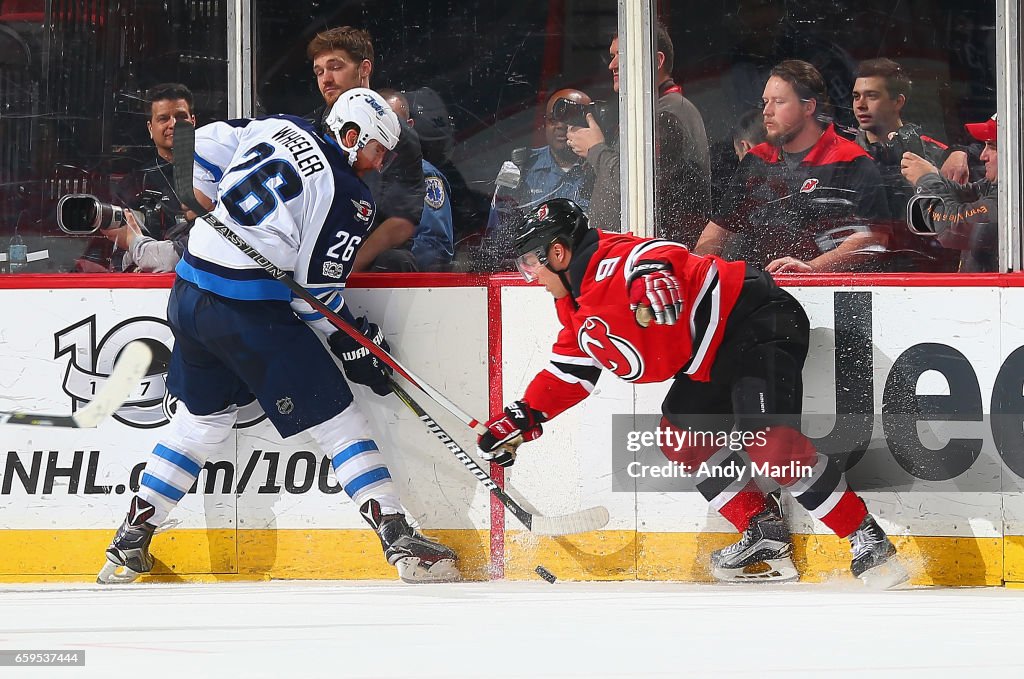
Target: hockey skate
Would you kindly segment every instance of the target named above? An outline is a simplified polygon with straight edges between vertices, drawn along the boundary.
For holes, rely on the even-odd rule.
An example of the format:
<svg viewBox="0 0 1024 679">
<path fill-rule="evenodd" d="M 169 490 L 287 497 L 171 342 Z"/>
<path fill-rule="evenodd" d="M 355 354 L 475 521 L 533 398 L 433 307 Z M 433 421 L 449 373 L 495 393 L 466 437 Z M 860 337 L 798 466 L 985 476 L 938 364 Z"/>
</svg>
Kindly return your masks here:
<svg viewBox="0 0 1024 679">
<path fill-rule="evenodd" d="M 776 492 L 768 495 L 766 509 L 752 519 L 738 542 L 711 553 L 712 575 L 722 582 L 762 581 L 781 582 L 795 579 L 799 576 L 791 557 L 793 547 L 788 529 L 785 524 L 781 508 L 781 498 Z"/>
<path fill-rule="evenodd" d="M 122 584 L 132 582 L 142 574 L 151 571 L 153 564 L 153 558 L 149 552 L 149 546 L 156 527 L 145 521 L 153 515 L 152 505 L 136 496 L 132 501 L 128 514 L 106 551 L 107 560 L 97 577 L 97 584 Z"/>
<path fill-rule="evenodd" d="M 886 589 L 894 587 L 908 580 L 910 575 L 897 555 L 896 548 L 869 513 L 857 529 L 849 537 L 852 554 L 851 570 L 854 576 L 863 581 L 867 586 L 877 589 Z"/>
<path fill-rule="evenodd" d="M 456 566 L 457 555 L 453 550 L 424 536 L 409 525 L 403 514 L 383 514 L 379 503 L 371 498 L 360 507 L 360 512 L 377 534 L 381 541 L 385 556 L 389 564 L 396 566 L 401 580 L 408 583 L 421 583 L 452 582 L 461 580 L 461 575 Z"/>
</svg>

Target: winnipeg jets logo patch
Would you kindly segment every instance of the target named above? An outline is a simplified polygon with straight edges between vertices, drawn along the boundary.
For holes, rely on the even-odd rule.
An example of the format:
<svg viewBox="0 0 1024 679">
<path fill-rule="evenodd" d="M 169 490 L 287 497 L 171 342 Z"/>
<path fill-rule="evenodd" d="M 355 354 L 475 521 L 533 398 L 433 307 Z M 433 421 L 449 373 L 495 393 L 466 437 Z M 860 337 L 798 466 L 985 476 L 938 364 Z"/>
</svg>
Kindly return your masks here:
<svg viewBox="0 0 1024 679">
<path fill-rule="evenodd" d="M 366 224 L 369 224 L 373 215 L 373 206 L 369 201 L 350 199 L 356 210 L 355 215 L 356 219 Z"/>
<path fill-rule="evenodd" d="M 817 188 L 819 184 L 819 180 L 816 178 L 808 178 L 803 184 L 800 189 L 800 193 L 808 193 L 813 191 Z"/>
</svg>

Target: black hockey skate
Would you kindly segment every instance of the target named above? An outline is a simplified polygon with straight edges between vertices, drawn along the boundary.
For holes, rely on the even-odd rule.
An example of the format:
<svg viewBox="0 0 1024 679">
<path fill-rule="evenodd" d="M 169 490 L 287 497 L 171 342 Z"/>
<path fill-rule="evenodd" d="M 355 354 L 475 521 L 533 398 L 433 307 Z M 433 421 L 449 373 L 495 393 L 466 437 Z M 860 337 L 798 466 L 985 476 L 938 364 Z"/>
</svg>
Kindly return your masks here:
<svg viewBox="0 0 1024 679">
<path fill-rule="evenodd" d="M 871 515 L 868 514 L 857 529 L 848 538 L 851 544 L 852 557 L 851 570 L 854 576 L 862 580 L 867 586 L 878 589 L 888 589 L 909 580 L 909 574 L 899 558 L 895 547 Z"/>
<path fill-rule="evenodd" d="M 748 581 L 781 582 L 795 579 L 799 576 L 791 557 L 793 549 L 790 535 L 782 514 L 780 495 L 776 492 L 768 495 L 766 509 L 752 519 L 738 542 L 711 553 L 712 573 L 716 579 L 726 582 Z"/>
<path fill-rule="evenodd" d="M 132 501 L 128 514 L 106 551 L 107 560 L 97 577 L 98 584 L 120 584 L 132 582 L 142 574 L 151 571 L 153 564 L 153 558 L 149 552 L 149 546 L 156 527 L 146 521 L 153 516 L 154 510 L 152 505 L 136 496 Z"/>
<path fill-rule="evenodd" d="M 389 564 L 396 566 L 401 579 L 406 583 L 449 582 L 461 580 L 461 575 L 455 566 L 457 555 L 453 550 L 424 536 L 409 525 L 403 514 L 383 514 L 379 502 L 371 498 L 360 507 L 360 512 L 377 534 L 381 541 L 385 556 Z"/>
</svg>

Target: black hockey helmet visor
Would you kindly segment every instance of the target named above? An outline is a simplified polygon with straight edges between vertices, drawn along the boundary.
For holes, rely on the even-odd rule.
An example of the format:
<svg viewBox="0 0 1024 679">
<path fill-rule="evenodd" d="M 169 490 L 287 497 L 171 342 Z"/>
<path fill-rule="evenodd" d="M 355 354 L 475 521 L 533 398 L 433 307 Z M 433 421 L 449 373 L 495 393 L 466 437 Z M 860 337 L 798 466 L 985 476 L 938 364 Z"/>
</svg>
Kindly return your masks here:
<svg viewBox="0 0 1024 679">
<path fill-rule="evenodd" d="M 529 213 L 517 227 L 515 242 L 517 268 L 528 283 L 537 280 L 536 269 L 548 265 L 548 249 L 554 242 L 560 241 L 572 248 L 589 228 L 588 220 L 582 209 L 571 200 L 560 198 L 544 202 Z"/>
</svg>

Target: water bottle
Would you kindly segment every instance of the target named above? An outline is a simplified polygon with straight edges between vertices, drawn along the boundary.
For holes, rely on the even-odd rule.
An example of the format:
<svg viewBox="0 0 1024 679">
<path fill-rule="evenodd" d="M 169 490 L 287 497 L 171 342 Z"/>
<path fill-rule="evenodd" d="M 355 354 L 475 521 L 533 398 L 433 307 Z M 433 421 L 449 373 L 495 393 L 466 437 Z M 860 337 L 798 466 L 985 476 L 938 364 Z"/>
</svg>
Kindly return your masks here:
<svg viewBox="0 0 1024 679">
<path fill-rule="evenodd" d="M 24 271 L 27 267 L 28 263 L 27 258 L 27 247 L 19 233 L 15 233 L 15 235 L 11 238 L 8 251 L 8 264 L 10 273 L 18 273 Z"/>
</svg>

